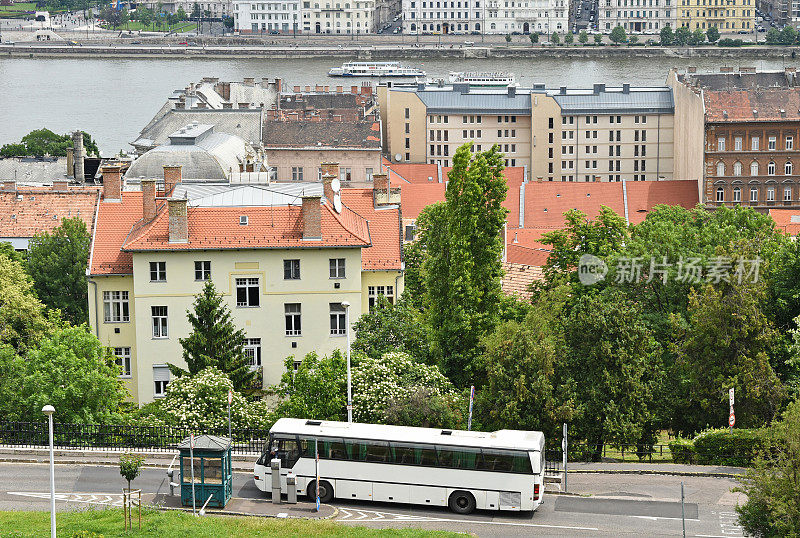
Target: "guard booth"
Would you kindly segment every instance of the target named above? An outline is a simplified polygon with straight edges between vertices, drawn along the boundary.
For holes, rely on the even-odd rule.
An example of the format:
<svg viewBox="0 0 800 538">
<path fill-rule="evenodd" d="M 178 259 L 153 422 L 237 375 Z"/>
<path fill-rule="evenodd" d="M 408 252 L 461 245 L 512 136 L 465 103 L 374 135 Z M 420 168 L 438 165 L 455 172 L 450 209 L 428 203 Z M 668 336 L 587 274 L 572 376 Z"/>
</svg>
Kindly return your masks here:
<svg viewBox="0 0 800 538">
<path fill-rule="evenodd" d="M 204 505 L 210 496 L 213 496 L 207 506 L 223 508 L 231 498 L 232 492 L 232 478 L 231 443 L 230 439 L 209 435 L 195 436 L 195 444 L 193 452 L 194 462 L 194 486 L 195 504 L 198 509 Z M 192 474 L 190 438 L 186 438 L 178 446 L 180 456 L 181 500 L 183 506 L 192 506 Z"/>
</svg>

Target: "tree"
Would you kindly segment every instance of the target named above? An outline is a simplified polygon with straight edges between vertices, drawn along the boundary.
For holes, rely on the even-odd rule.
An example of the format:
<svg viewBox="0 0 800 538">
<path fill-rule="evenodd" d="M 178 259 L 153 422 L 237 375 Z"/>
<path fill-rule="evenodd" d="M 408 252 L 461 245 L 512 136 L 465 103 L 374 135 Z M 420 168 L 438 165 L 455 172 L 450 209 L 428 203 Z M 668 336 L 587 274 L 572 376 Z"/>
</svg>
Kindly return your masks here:
<svg viewBox="0 0 800 538">
<path fill-rule="evenodd" d="M 625 31 L 623 27 L 618 25 L 611 32 L 609 39 L 614 43 L 619 44 L 623 43 L 627 41 L 627 36 Z"/>
<path fill-rule="evenodd" d="M 677 359 L 675 379 L 680 380 L 682 395 L 673 417 L 675 429 L 685 434 L 699 431 L 708 425 L 726 424 L 728 388 L 736 388 L 737 424 L 746 427 L 759 427 L 771 420 L 776 415 L 786 395 L 785 389 L 770 365 L 769 356 L 777 336 L 769 320 L 759 308 L 765 295 L 764 283 L 733 282 L 714 285 L 709 284 L 698 290 L 692 290 L 689 296 L 688 320 L 685 325 L 676 319 L 674 343 Z"/>
<path fill-rule="evenodd" d="M 4 257 L 12 261 L 25 265 L 25 258 L 20 252 L 16 251 L 12 245 L 8 242 L 0 241 L 0 256 Z"/>
<path fill-rule="evenodd" d="M 675 30 L 674 39 L 674 43 L 678 46 L 686 46 L 689 40 L 691 33 L 688 27 L 682 26 Z"/>
<path fill-rule="evenodd" d="M 560 44 L 560 39 L 558 34 L 554 32 L 555 33 L 552 33 L 550 37 L 550 41 L 551 43 L 556 45 Z"/>
<path fill-rule="evenodd" d="M 50 323 L 46 317 L 44 305 L 36 298 L 33 289 L 33 283 L 21 264 L 4 256 L 0 256 L 0 344 L 9 345 L 16 352 L 24 352 L 29 346 L 34 346 L 50 327 Z"/>
<path fill-rule="evenodd" d="M 181 6 L 177 9 L 176 14 L 179 21 L 183 21 L 187 20 L 188 16 L 183 7 Z"/>
<path fill-rule="evenodd" d="M 766 446 L 751 468 L 747 469 L 740 491 L 744 492 L 747 500 L 736 508 L 739 515 L 739 523 L 748 535 L 768 538 L 800 535 L 800 468 L 800 397 L 788 406 L 780 422 L 772 426 L 769 436 L 765 439 Z"/>
<path fill-rule="evenodd" d="M 61 324 L 23 356 L 17 356 L 14 360 L 19 362 L 13 367 L 18 373 L 18 377 L 4 381 L 15 385 L 17 397 L 5 415 L 8 420 L 29 421 L 41 421 L 41 408 L 48 404 L 55 406 L 57 421 L 68 423 L 96 424 L 113 423 L 119 419 L 119 410 L 128 395 L 119 377 L 120 369 L 115 363 L 115 358 L 88 329 L 87 325 L 72 327 Z"/>
<path fill-rule="evenodd" d="M 716 26 L 711 26 L 706 32 L 706 36 L 709 43 L 715 43 L 720 38 L 720 33 Z"/>
<path fill-rule="evenodd" d="M 140 423 L 153 426 L 168 425 L 198 431 L 213 432 L 227 436 L 228 418 L 227 410 L 228 392 L 233 390 L 231 409 L 231 425 L 233 429 L 250 428 L 270 428 L 272 421 L 264 400 L 248 401 L 242 393 L 235 390 L 234 385 L 230 378 L 218 368 L 211 366 L 192 376 L 183 376 L 168 383 L 165 399 L 159 401 L 158 408 L 152 410 L 151 416 L 145 416 Z"/>
<path fill-rule="evenodd" d="M 570 32 L 566 32 L 564 36 L 564 43 L 569 45 L 573 44 L 574 40 L 574 35 Z"/>
<path fill-rule="evenodd" d="M 408 304 L 418 310 L 422 308 L 424 299 L 426 293 L 422 267 L 427 252 L 425 231 L 430 229 L 428 222 L 436 218 L 432 213 L 443 209 L 443 204 L 434 204 L 423 209 L 417 219 L 417 229 L 420 230 L 414 242 L 405 244 L 403 249 L 405 264 L 404 287 L 402 298 Z"/>
<path fill-rule="evenodd" d="M 8 144 L 0 148 L 0 156 L 4 157 L 25 156 L 42 156 L 46 155 L 55 156 L 66 156 L 67 148 L 74 146 L 73 145 L 71 134 L 58 135 L 47 129 L 39 129 L 30 132 L 22 138 L 21 143 Z M 99 157 L 99 149 L 90 134 L 83 132 L 83 145 L 88 155 L 94 155 Z"/>
<path fill-rule="evenodd" d="M 48 308 L 60 310 L 67 320 L 76 325 L 88 322 L 87 287 L 86 273 L 91 239 L 84 222 L 80 217 L 62 218 L 61 224 L 50 233 L 44 232 L 35 235 L 29 242 L 28 270 L 33 277 L 35 291 L 40 299 Z"/>
<path fill-rule="evenodd" d="M 233 17 L 224 17 L 223 19 L 223 23 L 226 29 L 231 30 L 234 26 L 234 21 Z"/>
<path fill-rule="evenodd" d="M 648 405 L 651 395 L 651 388 L 647 380 L 647 371 L 652 367 L 658 352 L 658 345 L 641 318 L 638 306 L 611 288 L 602 293 L 588 294 L 579 297 L 564 320 L 563 340 L 565 345 L 561 373 L 554 383 L 564 393 L 563 398 L 570 402 L 574 415 L 572 422 L 572 437 L 588 440 L 594 460 L 599 460 L 604 443 L 625 444 L 641 442 L 645 424 L 651 419 Z"/>
<path fill-rule="evenodd" d="M 215 366 L 230 377 L 236 390 L 252 389 L 257 382 L 259 371 L 251 370 L 249 361 L 244 352 L 243 347 L 246 334 L 242 329 L 238 329 L 233 322 L 230 310 L 223 302 L 222 295 L 217 292 L 213 282 L 209 280 L 201 291 L 195 298 L 193 311 L 187 309 L 187 317 L 192 327 L 192 331 L 188 337 L 178 339 L 183 349 L 183 358 L 187 365 L 187 371 L 170 363 L 170 370 L 176 375 L 194 375 L 211 366 Z"/>
<path fill-rule="evenodd" d="M 539 41 L 539 33 L 535 31 L 529 34 L 529 38 L 531 43 L 536 45 Z"/>
<path fill-rule="evenodd" d="M 199 4 L 197 2 L 193 5 L 191 17 L 195 19 L 197 19 L 201 17 L 201 9 Z"/>
<path fill-rule="evenodd" d="M 594 34 L 594 41 L 596 45 L 602 45 L 603 43 L 603 38 L 602 34 L 596 33 L 598 34 Z"/>
<path fill-rule="evenodd" d="M 275 408 L 275 415 L 279 417 L 308 418 L 339 421 L 346 420 L 346 363 L 340 351 L 336 350 L 330 357 L 319 358 L 316 353 L 309 353 L 297 365 L 293 357 L 288 357 L 284 362 L 286 369 L 278 385 L 270 389 L 271 393 L 283 399 Z"/>
<path fill-rule="evenodd" d="M 690 34 L 688 40 L 688 44 L 692 46 L 697 46 L 702 45 L 705 41 L 705 34 L 700 28 L 696 28 L 695 31 Z"/>
<path fill-rule="evenodd" d="M 765 41 L 767 45 L 776 45 L 781 44 L 781 33 L 778 29 L 773 27 L 769 29 L 766 35 Z"/>
<path fill-rule="evenodd" d="M 588 43 L 589 39 L 588 37 L 588 33 L 584 30 L 582 30 L 579 34 L 578 41 L 582 44 L 584 45 Z"/>
<path fill-rule="evenodd" d="M 783 45 L 792 45 L 796 42 L 798 37 L 798 33 L 796 29 L 790 25 L 786 25 L 780 32 L 779 43 Z"/>
<path fill-rule="evenodd" d="M 660 32 L 660 41 L 662 46 L 671 46 L 674 42 L 674 34 L 672 28 L 669 26 L 664 26 Z"/>
<path fill-rule="evenodd" d="M 426 331 L 419 312 L 402 299 L 396 304 L 389 303 L 384 296 L 380 296 L 373 309 L 369 312 L 363 314 L 354 325 L 356 336 L 352 349 L 374 358 L 379 358 L 390 351 L 397 351 L 406 352 L 420 362 L 429 362 L 430 354 Z"/>
<path fill-rule="evenodd" d="M 506 34 L 505 39 L 507 43 L 510 43 L 512 39 L 511 34 Z"/>
<path fill-rule="evenodd" d="M 502 272 L 501 255 L 503 247 L 502 231 L 505 224 L 507 211 L 502 205 L 508 189 L 503 173 L 503 156 L 497 145 L 486 151 L 472 155 L 469 144 L 464 144 L 455 153 L 445 195 L 446 201 L 436 211 L 436 218 L 426 225 L 425 236 L 427 255 L 422 267 L 426 287 L 425 314 L 431 336 L 432 351 L 443 371 L 458 386 L 466 386 L 471 379 L 478 384 L 483 377 L 473 360 L 477 357 L 480 338 L 492 329 L 498 320 L 498 310 Z"/>
<path fill-rule="evenodd" d="M 629 44 L 633 45 L 638 43 L 639 40 L 638 36 L 635 35 L 631 35 L 629 38 Z"/>
<path fill-rule="evenodd" d="M 507 428 L 544 431 L 546 436 L 557 436 L 558 424 L 573 418 L 567 406 L 559 404 L 559 395 L 554 385 L 556 368 L 560 366 L 563 333 L 560 321 L 566 309 L 568 287 L 562 286 L 540 296 L 523 322 L 511 321 L 500 324 L 484 341 L 485 352 L 483 358 L 487 371 L 486 385 L 477 393 L 475 409 L 482 428 L 489 431 Z"/>
<path fill-rule="evenodd" d="M 126 452 L 120 456 L 119 468 L 121 476 L 128 482 L 128 491 L 131 491 L 131 482 L 138 477 L 141 471 L 141 465 L 144 463 L 145 457 L 139 454 L 134 454 L 130 452 Z"/>
</svg>

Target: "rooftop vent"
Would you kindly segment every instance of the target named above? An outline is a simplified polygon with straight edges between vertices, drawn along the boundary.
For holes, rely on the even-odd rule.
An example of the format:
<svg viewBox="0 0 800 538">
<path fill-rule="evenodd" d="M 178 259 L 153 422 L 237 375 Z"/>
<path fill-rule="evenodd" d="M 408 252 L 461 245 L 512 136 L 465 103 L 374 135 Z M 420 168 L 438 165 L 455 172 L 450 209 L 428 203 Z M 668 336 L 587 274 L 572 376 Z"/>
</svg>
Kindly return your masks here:
<svg viewBox="0 0 800 538">
<path fill-rule="evenodd" d="M 754 117 L 757 117 L 758 115 L 758 111 L 757 109 L 753 109 L 753 113 Z"/>
<path fill-rule="evenodd" d="M 452 435 L 452 431 L 450 430 L 442 430 L 441 435 Z"/>
<path fill-rule="evenodd" d="M 594 86 L 593 90 L 595 94 L 597 94 L 605 92 L 605 84 L 599 83 L 595 83 Z M 567 92 L 562 92 L 565 93 Z"/>
<path fill-rule="evenodd" d="M 321 421 L 311 420 L 307 420 L 305 424 L 305 425 L 310 426 L 321 426 L 322 422 Z"/>
<path fill-rule="evenodd" d="M 723 111 L 723 117 L 727 119 L 728 117 L 728 113 L 725 109 L 725 111 Z"/>
<path fill-rule="evenodd" d="M 625 94 L 629 94 L 630 92 L 630 84 L 626 83 L 622 85 L 622 92 Z"/>
<path fill-rule="evenodd" d="M 239 224 L 244 226 L 248 225 L 249 221 L 249 219 L 247 215 L 243 215 L 239 217 Z"/>
</svg>

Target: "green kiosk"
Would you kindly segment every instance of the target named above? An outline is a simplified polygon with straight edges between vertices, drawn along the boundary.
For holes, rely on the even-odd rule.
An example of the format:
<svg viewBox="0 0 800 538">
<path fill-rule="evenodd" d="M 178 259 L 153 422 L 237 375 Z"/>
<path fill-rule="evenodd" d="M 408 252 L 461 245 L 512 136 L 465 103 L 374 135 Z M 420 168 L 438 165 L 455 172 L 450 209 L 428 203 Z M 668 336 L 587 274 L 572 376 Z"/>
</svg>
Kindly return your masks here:
<svg viewBox="0 0 800 538">
<path fill-rule="evenodd" d="M 181 497 L 182 505 L 191 507 L 193 503 L 193 488 L 195 497 L 195 504 L 198 510 L 208 502 L 207 506 L 223 508 L 231 498 L 232 492 L 232 478 L 231 443 L 230 439 L 211 435 L 201 435 L 194 438 L 193 458 L 194 462 L 194 489 L 192 485 L 192 459 L 191 438 L 184 439 L 178 446 L 180 457 Z"/>
</svg>

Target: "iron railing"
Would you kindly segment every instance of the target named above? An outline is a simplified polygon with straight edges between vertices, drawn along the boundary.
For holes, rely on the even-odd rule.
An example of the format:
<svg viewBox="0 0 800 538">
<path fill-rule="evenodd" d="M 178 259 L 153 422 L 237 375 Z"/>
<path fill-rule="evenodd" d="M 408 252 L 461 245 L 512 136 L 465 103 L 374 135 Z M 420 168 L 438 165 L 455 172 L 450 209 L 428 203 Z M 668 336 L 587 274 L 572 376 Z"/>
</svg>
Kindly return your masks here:
<svg viewBox="0 0 800 538">
<path fill-rule="evenodd" d="M 177 445 L 193 433 L 197 435 L 210 434 L 228 438 L 228 428 L 205 431 L 193 431 L 183 428 L 164 426 L 109 425 L 54 423 L 54 448 L 61 449 L 136 449 L 160 452 L 175 452 Z M 48 426 L 46 422 L 0 422 L 0 445 L 29 448 L 48 447 Z M 269 431 L 260 429 L 231 429 L 233 439 L 232 450 L 233 454 L 260 454 L 268 438 Z"/>
</svg>

